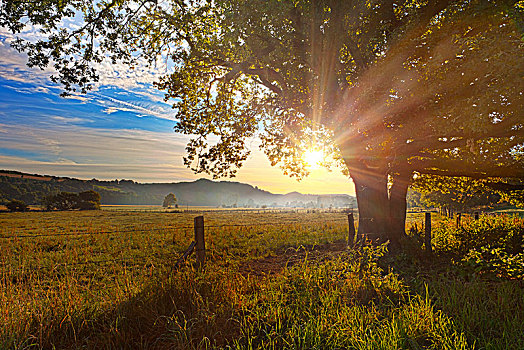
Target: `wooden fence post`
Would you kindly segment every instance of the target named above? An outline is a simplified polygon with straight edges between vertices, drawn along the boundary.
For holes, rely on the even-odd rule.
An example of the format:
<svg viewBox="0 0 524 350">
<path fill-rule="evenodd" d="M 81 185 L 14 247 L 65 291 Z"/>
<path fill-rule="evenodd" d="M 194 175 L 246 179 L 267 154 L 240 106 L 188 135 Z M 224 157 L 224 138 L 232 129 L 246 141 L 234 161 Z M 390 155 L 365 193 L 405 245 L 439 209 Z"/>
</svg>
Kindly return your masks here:
<svg viewBox="0 0 524 350">
<path fill-rule="evenodd" d="M 456 222 L 456 226 L 457 228 L 460 227 L 461 223 L 461 213 L 457 213 Z"/>
<path fill-rule="evenodd" d="M 198 216 L 194 218 L 194 227 L 196 247 L 195 246 L 196 254 L 196 259 L 198 267 L 201 268 L 205 265 L 205 251 L 204 228 L 204 216 Z"/>
<path fill-rule="evenodd" d="M 355 227 L 354 222 L 353 213 L 349 213 L 348 216 L 348 235 L 347 242 L 348 246 L 353 246 L 353 245 L 355 241 Z"/>
<path fill-rule="evenodd" d="M 426 250 L 429 254 L 432 250 L 431 243 L 431 213 L 427 212 L 425 214 L 425 242 Z"/>
</svg>

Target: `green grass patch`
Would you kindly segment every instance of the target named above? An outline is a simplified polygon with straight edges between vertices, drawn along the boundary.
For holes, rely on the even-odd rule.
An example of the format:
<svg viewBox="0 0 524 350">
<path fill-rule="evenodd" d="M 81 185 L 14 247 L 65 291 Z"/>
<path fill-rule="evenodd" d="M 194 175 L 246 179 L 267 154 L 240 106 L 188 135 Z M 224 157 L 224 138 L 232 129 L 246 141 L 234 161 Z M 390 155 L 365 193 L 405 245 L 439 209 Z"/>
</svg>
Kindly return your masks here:
<svg viewBox="0 0 524 350">
<path fill-rule="evenodd" d="M 435 253 L 431 258 L 425 255 L 415 237 L 407 241 L 404 252 L 389 254 L 384 246 L 347 249 L 343 243 L 347 233 L 347 218 L 341 213 L 244 213 L 220 211 L 205 214 L 208 263 L 204 271 L 197 271 L 190 261 L 176 272 L 171 267 L 193 238 L 193 215 L 181 213 L 96 212 L 0 213 L 0 278 L 0 348 L 15 349 L 39 348 L 92 349 L 204 349 L 208 348 L 263 349 L 524 349 L 524 288 L 521 277 L 504 273 L 501 266 L 492 263 L 490 269 L 472 264 L 467 255 L 489 246 L 513 258 L 519 254 L 512 251 L 522 223 L 509 217 L 465 224 L 467 231 L 479 236 L 491 229 L 483 238 L 470 240 L 447 219 L 435 225 Z M 409 221 L 420 222 L 421 215 L 417 213 Z"/>
</svg>

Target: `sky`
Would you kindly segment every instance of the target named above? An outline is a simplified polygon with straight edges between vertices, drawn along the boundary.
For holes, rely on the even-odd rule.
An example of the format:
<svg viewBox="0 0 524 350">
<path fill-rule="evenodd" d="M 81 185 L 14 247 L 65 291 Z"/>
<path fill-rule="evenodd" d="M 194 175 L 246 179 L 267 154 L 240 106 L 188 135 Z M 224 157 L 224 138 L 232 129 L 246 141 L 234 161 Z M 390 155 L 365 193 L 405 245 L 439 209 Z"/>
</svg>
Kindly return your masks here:
<svg viewBox="0 0 524 350">
<path fill-rule="evenodd" d="M 92 91 L 85 95 L 76 95 L 66 98 L 60 97 L 61 87 L 49 81 L 52 71 L 35 69 L 26 66 L 26 57 L 9 46 L 13 36 L 0 26 L 0 169 L 15 170 L 32 173 L 73 177 L 84 179 L 130 179 L 140 182 L 180 182 L 212 177 L 202 174 L 195 174 L 182 163 L 189 137 L 172 131 L 176 121 L 171 105 L 163 101 L 163 94 L 151 85 L 159 73 L 155 69 L 142 68 L 129 71 L 125 67 L 103 64 L 99 66 L 100 84 Z M 280 168 L 272 166 L 258 146 L 258 141 L 254 139 L 250 141 L 251 156 L 239 170 L 235 178 L 224 178 L 220 180 L 244 182 L 275 193 L 299 192 L 321 194 L 354 194 L 354 187 L 351 181 L 337 169 L 331 172 L 323 168 L 312 168 L 309 176 L 299 182 L 283 174 Z M 22 35 L 35 38 L 39 35 L 31 26 Z"/>
</svg>

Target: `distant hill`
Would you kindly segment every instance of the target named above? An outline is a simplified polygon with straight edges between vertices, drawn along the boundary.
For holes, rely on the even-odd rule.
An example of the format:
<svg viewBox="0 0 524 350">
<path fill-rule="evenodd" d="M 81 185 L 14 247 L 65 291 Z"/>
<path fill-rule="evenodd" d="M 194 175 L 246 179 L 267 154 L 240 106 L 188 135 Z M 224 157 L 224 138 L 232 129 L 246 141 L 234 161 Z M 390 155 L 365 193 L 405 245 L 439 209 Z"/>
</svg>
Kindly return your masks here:
<svg viewBox="0 0 524 350">
<path fill-rule="evenodd" d="M 94 190 L 101 194 L 101 204 L 157 205 L 161 205 L 165 196 L 169 193 L 174 193 L 180 205 L 199 206 L 256 207 L 266 206 L 271 207 L 347 207 L 356 206 L 355 198 L 346 194 L 326 195 L 304 194 L 293 192 L 286 194 L 275 194 L 244 183 L 225 181 L 213 181 L 205 179 L 201 179 L 191 182 L 165 183 L 138 183 L 132 180 L 120 180 L 104 181 L 95 179 L 87 180 L 47 175 L 31 174 L 8 170 L 0 170 L 0 204 L 13 199 L 18 199 L 30 204 L 40 204 L 41 200 L 45 195 L 62 191 L 75 192 Z"/>
</svg>

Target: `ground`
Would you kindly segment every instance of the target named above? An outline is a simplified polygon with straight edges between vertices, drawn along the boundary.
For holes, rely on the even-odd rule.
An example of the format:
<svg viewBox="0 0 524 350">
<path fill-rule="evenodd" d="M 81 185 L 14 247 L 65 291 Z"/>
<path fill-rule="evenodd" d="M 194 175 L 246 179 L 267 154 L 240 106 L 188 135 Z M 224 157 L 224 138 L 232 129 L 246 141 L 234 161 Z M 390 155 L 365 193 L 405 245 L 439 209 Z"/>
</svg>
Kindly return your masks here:
<svg viewBox="0 0 524 350">
<path fill-rule="evenodd" d="M 0 348 L 178 348 L 182 349 L 219 348 L 364 348 L 368 349 L 425 348 L 467 348 L 518 349 L 524 347 L 524 284 L 512 270 L 497 274 L 457 260 L 449 249 L 454 242 L 447 236 L 454 224 L 435 215 L 435 254 L 428 256 L 416 235 L 407 240 L 403 251 L 392 254 L 382 247 L 347 248 L 347 216 L 340 212 L 282 212 L 204 211 L 200 213 L 118 210 L 80 212 L 0 213 L 0 267 L 1 273 L 0 316 L 4 321 L 0 329 Z M 193 239 L 193 217 L 199 214 L 205 215 L 207 265 L 202 271 L 193 266 L 194 257 L 175 271 L 174 264 Z M 415 223 L 421 228 L 423 212 L 408 216 L 408 228 Z M 521 219 L 501 218 L 513 230 L 523 226 Z M 466 218 L 468 232 L 475 232 L 476 223 Z"/>
</svg>

